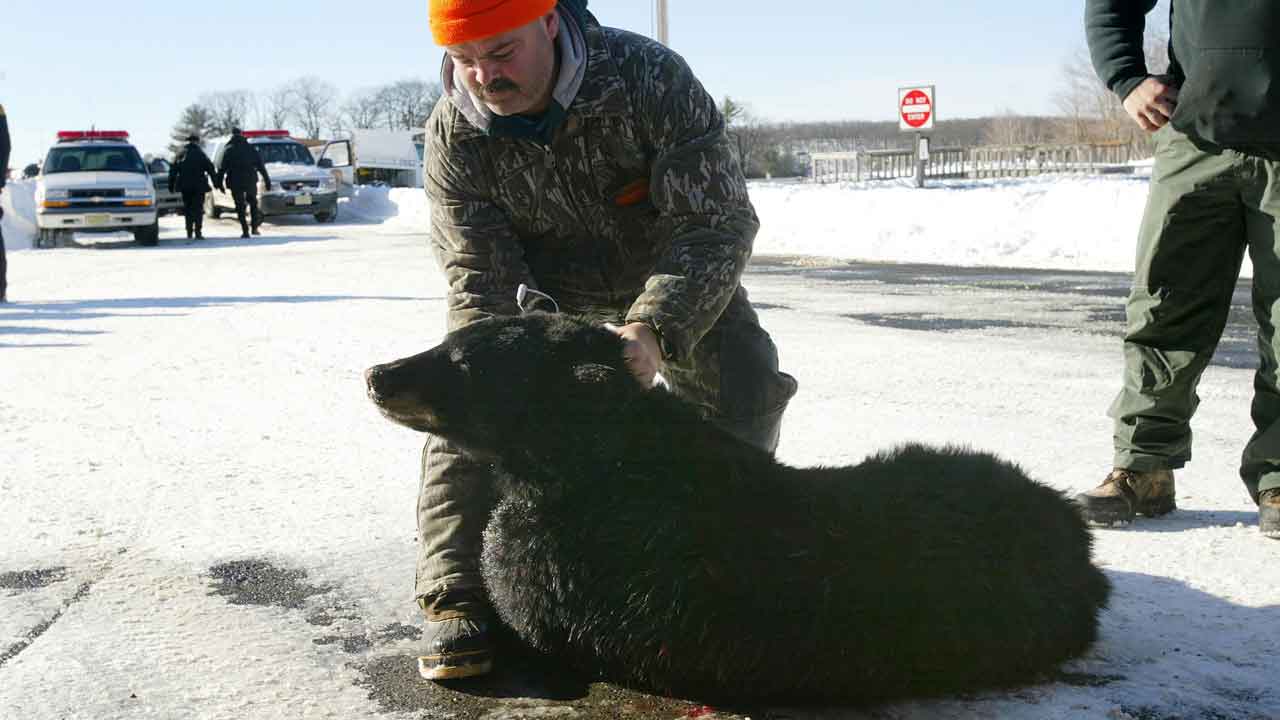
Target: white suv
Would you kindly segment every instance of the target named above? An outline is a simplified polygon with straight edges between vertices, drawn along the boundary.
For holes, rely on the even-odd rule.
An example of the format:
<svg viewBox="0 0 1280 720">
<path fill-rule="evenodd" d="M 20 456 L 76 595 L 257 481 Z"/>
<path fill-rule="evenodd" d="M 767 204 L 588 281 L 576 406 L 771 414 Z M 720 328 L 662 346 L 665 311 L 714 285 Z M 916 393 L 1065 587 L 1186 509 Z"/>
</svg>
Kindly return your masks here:
<svg viewBox="0 0 1280 720">
<path fill-rule="evenodd" d="M 246 130 L 241 134 L 257 151 L 271 179 L 272 189 L 269 193 L 259 179 L 258 195 L 260 211 L 264 217 L 300 214 L 311 214 L 320 222 L 333 222 L 337 217 L 338 186 L 330 164 L 319 166 L 306 146 L 294 139 L 285 130 Z M 213 218 L 219 218 L 223 211 L 234 212 L 234 201 L 229 191 L 219 191 L 215 189 L 206 196 L 206 214 Z M 205 145 L 205 151 L 219 170 L 230 137 L 212 139 Z"/>
<path fill-rule="evenodd" d="M 34 243 L 35 247 L 54 247 L 73 233 L 132 232 L 139 245 L 156 245 L 158 241 L 157 214 L 152 176 L 142 158 L 123 131 L 64 131 L 58 133 L 56 144 L 49 150 L 37 180 L 35 200 L 38 232 Z"/>
</svg>

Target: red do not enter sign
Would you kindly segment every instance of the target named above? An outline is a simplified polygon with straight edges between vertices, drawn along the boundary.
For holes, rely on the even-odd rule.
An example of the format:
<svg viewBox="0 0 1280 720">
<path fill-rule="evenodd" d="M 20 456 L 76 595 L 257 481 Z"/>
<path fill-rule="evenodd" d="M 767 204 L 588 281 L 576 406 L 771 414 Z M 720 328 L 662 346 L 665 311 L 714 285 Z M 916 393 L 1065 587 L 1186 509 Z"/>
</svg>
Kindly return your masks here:
<svg viewBox="0 0 1280 720">
<path fill-rule="evenodd" d="M 902 98 L 900 105 L 900 115 L 903 124 L 911 128 L 923 128 L 928 126 L 933 112 L 933 104 L 931 98 L 923 91 L 916 88 L 906 93 Z"/>
</svg>

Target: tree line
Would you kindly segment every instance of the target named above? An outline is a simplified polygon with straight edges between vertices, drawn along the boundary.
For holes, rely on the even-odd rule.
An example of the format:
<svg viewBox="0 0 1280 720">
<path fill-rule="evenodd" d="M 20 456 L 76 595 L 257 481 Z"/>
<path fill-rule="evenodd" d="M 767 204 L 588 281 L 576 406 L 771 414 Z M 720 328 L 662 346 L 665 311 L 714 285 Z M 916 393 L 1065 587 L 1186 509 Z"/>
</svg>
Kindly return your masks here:
<svg viewBox="0 0 1280 720">
<path fill-rule="evenodd" d="M 183 109 L 172 131 L 168 150 L 174 154 L 184 145 L 188 136 L 213 137 L 229 134 L 232 128 L 285 129 L 300 137 L 319 138 L 324 135 L 339 136 L 349 129 L 370 128 L 413 130 L 423 127 L 442 91 L 440 84 L 411 78 L 383 85 L 359 89 L 343 97 L 335 86 L 315 76 L 303 76 L 268 91 L 228 90 L 205 93 Z"/>
</svg>

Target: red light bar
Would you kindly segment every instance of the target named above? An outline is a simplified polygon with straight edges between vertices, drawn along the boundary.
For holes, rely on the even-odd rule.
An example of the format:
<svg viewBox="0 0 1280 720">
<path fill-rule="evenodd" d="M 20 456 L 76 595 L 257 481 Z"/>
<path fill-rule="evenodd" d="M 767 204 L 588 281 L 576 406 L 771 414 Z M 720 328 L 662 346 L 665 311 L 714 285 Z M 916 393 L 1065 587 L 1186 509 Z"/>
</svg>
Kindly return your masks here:
<svg viewBox="0 0 1280 720">
<path fill-rule="evenodd" d="M 77 140 L 105 139 L 118 140 L 125 140 L 129 138 L 129 133 L 125 131 L 59 131 L 57 135 L 58 141 Z"/>
<path fill-rule="evenodd" d="M 266 137 L 289 137 L 290 133 L 286 130 L 251 130 L 247 131 L 243 131 L 242 135 L 247 138 Z"/>
</svg>

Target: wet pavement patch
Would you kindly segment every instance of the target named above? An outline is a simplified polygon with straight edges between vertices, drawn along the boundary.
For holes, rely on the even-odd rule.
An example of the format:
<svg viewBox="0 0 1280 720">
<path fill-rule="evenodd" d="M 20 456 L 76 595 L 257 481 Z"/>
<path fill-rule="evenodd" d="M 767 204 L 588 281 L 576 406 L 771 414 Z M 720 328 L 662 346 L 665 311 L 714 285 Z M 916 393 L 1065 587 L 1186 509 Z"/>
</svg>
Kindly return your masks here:
<svg viewBox="0 0 1280 720">
<path fill-rule="evenodd" d="M 361 676 L 357 681 L 384 712 L 415 712 L 419 718 L 453 718 L 457 719 L 527 717 L 597 720 L 620 718 L 669 718 L 692 717 L 708 714 L 700 704 L 646 694 L 580 677 L 558 668 L 550 661 L 527 650 L 504 649 L 498 654 L 492 674 L 471 679 L 443 682 L 426 681 L 418 675 L 415 656 L 393 655 L 377 657 L 359 668 Z M 730 717 L 717 711 L 716 718 Z"/>
<path fill-rule="evenodd" d="M 921 313 L 908 313 L 886 314 L 863 313 L 861 314 L 841 314 L 842 317 L 877 326 L 917 331 L 936 332 L 968 331 L 997 328 L 1053 328 L 1056 326 L 1043 324 L 1001 319 L 961 318 L 953 318 Z"/>
<path fill-rule="evenodd" d="M 61 607 L 51 616 L 38 624 L 26 633 L 24 638 L 17 643 L 0 651 L 0 668 L 29 647 L 42 635 L 57 622 L 66 610 L 89 595 L 94 582 L 84 582 L 79 586 L 74 594 L 63 602 Z"/>
<path fill-rule="evenodd" d="M 322 645 L 341 644 L 343 651 L 352 654 L 365 652 L 376 644 L 406 639 L 413 640 L 421 639 L 422 629 L 400 623 L 394 623 L 377 630 L 373 634 L 331 635 L 313 639 L 313 644 Z"/>
<path fill-rule="evenodd" d="M 785 310 L 792 310 L 790 306 L 782 304 L 757 302 L 753 302 L 751 305 L 754 310 L 772 310 L 776 309 Z"/>
<path fill-rule="evenodd" d="M 231 604 L 275 606 L 299 609 L 307 598 L 327 592 L 333 588 L 312 586 L 304 582 L 306 571 L 280 568 L 264 560 L 251 559 L 226 562 L 210 567 L 209 574 L 217 582 L 211 594 L 226 596 Z"/>
<path fill-rule="evenodd" d="M 66 567 L 53 567 L 0 573 L 0 589 L 24 591 L 39 589 L 63 581 L 66 577 Z"/>
</svg>

